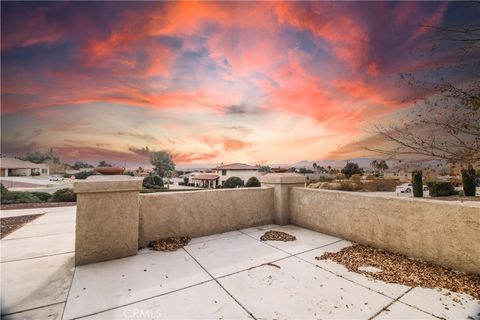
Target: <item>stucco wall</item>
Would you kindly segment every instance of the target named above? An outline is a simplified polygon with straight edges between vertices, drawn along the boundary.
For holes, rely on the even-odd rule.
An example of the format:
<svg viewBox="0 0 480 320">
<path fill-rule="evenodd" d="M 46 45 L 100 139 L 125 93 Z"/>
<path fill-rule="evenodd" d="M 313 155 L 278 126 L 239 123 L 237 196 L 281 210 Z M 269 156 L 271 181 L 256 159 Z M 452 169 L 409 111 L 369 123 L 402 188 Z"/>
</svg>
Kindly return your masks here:
<svg viewBox="0 0 480 320">
<path fill-rule="evenodd" d="M 151 241 L 170 236 L 184 236 L 197 237 L 230 231 L 238 229 L 272 223 L 273 207 L 273 188 L 249 188 L 193 191 L 187 192 L 176 192 L 145 194 L 140 194 L 139 199 L 140 206 L 139 213 L 139 245 L 143 247 L 148 245 Z"/>
<path fill-rule="evenodd" d="M 480 207 L 473 205 L 436 200 L 399 198 L 395 197 L 385 197 L 368 194 L 301 188 L 292 188 L 290 195 L 290 205 L 291 223 L 296 225 L 357 242 L 383 248 L 466 272 L 480 273 Z"/>
</svg>

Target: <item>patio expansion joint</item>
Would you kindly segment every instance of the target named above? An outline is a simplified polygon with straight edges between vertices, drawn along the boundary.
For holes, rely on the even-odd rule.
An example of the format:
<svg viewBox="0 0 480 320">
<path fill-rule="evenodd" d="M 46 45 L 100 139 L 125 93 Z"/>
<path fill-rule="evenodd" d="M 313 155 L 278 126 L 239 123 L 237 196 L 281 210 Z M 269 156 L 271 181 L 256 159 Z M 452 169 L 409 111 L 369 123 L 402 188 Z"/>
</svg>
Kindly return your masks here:
<svg viewBox="0 0 480 320">
<path fill-rule="evenodd" d="M 75 253 L 75 251 L 69 251 L 67 252 L 58 253 L 47 255 L 38 256 L 27 258 L 17 259 L 15 260 L 1 261 L 0 264 L 7 263 L 15 262 L 20 261 L 30 260 L 34 259 L 50 257 L 55 256 L 67 254 Z"/>
<path fill-rule="evenodd" d="M 75 232 L 60 232 L 58 233 L 53 233 L 46 235 L 29 236 L 25 237 L 13 238 L 8 238 L 8 236 L 0 241 L 11 241 L 15 240 L 28 239 L 42 237 L 54 235 L 60 235 L 71 234 L 75 234 Z M 24 227 L 23 225 L 22 229 Z"/>
<path fill-rule="evenodd" d="M 70 293 L 73 282 L 75 275 L 77 269 L 75 265 L 74 270 L 72 276 L 70 280 L 70 284 L 69 285 L 67 294 L 64 309 L 63 307 L 61 319 L 65 318 L 64 317 L 66 307 L 66 303 L 68 300 L 70 296 Z"/>
<path fill-rule="evenodd" d="M 1 314 L 1 317 L 13 315 L 25 312 L 31 311 L 42 308 L 49 307 L 66 303 L 66 299 L 65 301 L 61 301 L 50 304 L 43 305 L 25 309 L 17 311 L 10 313 L 5 314 Z"/>
<path fill-rule="evenodd" d="M 102 310 L 88 314 L 73 318 L 71 318 L 71 320 L 78 319 L 82 319 L 105 312 L 117 309 L 135 304 L 141 302 L 167 295 L 173 293 L 177 292 L 198 286 L 209 282 L 214 281 L 214 279 L 210 279 L 210 280 L 203 281 L 198 283 L 177 289 L 173 290 L 160 294 L 152 296 L 147 298 L 141 299 L 124 304 Z"/>
<path fill-rule="evenodd" d="M 203 265 L 199 263 L 199 261 L 192 256 L 185 248 L 181 248 L 204 270 L 204 271 L 228 294 L 242 309 L 254 319 L 256 319 L 252 312 L 251 312 L 244 306 L 223 286 L 221 284 L 216 278 L 205 269 Z M 243 270 L 241 271 L 246 271 L 244 270 Z"/>
</svg>

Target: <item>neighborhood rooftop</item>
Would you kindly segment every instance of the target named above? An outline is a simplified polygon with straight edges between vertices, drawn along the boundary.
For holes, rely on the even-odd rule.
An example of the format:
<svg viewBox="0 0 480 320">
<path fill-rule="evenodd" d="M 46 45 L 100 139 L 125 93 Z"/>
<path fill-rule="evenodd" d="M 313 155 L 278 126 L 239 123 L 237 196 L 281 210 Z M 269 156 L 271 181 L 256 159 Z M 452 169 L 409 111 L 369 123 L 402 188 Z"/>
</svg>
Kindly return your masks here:
<svg viewBox="0 0 480 320">
<path fill-rule="evenodd" d="M 226 165 L 221 165 L 214 168 L 211 170 L 259 170 L 260 168 L 256 166 L 253 166 L 241 163 L 234 163 Z"/>
<path fill-rule="evenodd" d="M 24 161 L 19 159 L 13 158 L 2 157 L 1 159 L 0 157 L 0 168 L 5 169 L 27 169 L 42 168 L 47 167 L 44 163 L 39 164 L 33 163 L 28 161 Z"/>
</svg>

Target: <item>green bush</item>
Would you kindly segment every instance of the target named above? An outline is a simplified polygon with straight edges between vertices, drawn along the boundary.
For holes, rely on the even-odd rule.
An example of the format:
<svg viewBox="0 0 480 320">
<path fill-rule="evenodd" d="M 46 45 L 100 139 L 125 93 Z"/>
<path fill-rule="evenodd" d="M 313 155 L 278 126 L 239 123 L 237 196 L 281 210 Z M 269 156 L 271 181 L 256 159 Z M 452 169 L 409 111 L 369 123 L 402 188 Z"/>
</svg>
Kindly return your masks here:
<svg viewBox="0 0 480 320">
<path fill-rule="evenodd" d="M 42 201 L 31 193 L 29 192 L 12 191 L 8 191 L 6 194 L 2 194 L 1 199 L 1 204 L 8 204 L 27 203 L 37 203 L 42 202 Z"/>
<path fill-rule="evenodd" d="M 223 187 L 226 188 L 233 188 L 242 187 L 244 186 L 244 182 L 241 178 L 237 177 L 230 177 L 224 182 Z"/>
<path fill-rule="evenodd" d="M 462 170 L 461 172 L 462 176 L 463 187 L 464 195 L 467 196 L 475 196 L 476 194 L 476 170 L 470 167 L 470 168 Z"/>
<path fill-rule="evenodd" d="M 76 180 L 77 179 L 82 179 L 80 180 L 86 179 L 90 176 L 92 175 L 96 175 L 96 172 L 92 171 L 81 171 L 81 172 L 74 174 Z"/>
<path fill-rule="evenodd" d="M 40 176 L 40 172 L 31 172 L 31 176 Z"/>
<path fill-rule="evenodd" d="M 2 197 L 8 193 L 9 192 L 7 188 L 2 184 L 0 184 L 1 188 L 1 190 L 0 194 Z"/>
<path fill-rule="evenodd" d="M 164 184 L 163 185 L 163 180 L 160 176 L 156 175 L 149 175 L 143 179 L 143 185 L 145 188 L 154 189 L 163 188 Z"/>
<path fill-rule="evenodd" d="M 126 171 L 122 174 L 124 175 L 135 176 L 135 173 L 133 171 L 127 170 L 129 171 Z"/>
<path fill-rule="evenodd" d="M 53 196 L 49 193 L 45 192 L 31 192 L 31 194 L 35 196 L 43 202 L 48 202 L 52 197 Z"/>
<path fill-rule="evenodd" d="M 53 195 L 51 199 L 52 202 L 76 202 L 76 195 L 73 190 L 73 189 L 68 188 L 64 188 L 56 191 Z"/>
<path fill-rule="evenodd" d="M 246 187 L 260 187 L 261 185 L 259 181 L 256 177 L 250 177 L 247 182 L 246 185 Z"/>
<path fill-rule="evenodd" d="M 413 196 L 416 197 L 423 197 L 423 178 L 422 180 L 423 175 L 421 170 L 417 171 L 413 171 L 412 174 L 413 181 L 412 182 Z"/>
<path fill-rule="evenodd" d="M 452 183 L 447 181 L 430 181 L 432 182 L 428 182 L 428 184 L 430 196 L 434 197 L 441 196 L 446 196 L 457 195 L 458 193 L 455 189 Z"/>
</svg>

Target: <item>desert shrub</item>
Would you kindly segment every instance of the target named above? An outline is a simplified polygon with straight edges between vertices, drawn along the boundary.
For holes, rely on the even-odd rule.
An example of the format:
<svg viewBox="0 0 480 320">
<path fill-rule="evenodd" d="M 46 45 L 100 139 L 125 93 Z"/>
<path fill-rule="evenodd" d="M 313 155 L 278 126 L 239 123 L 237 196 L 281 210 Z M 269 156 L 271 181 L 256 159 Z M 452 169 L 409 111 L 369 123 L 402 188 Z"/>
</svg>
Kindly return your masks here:
<svg viewBox="0 0 480 320">
<path fill-rule="evenodd" d="M 331 182 L 333 183 L 324 182 L 319 185 L 318 188 L 323 189 L 329 190 L 350 191 L 358 191 L 362 190 L 362 185 L 360 184 L 350 182 L 346 181 L 341 181 L 343 182 Z"/>
<path fill-rule="evenodd" d="M 476 192 L 476 170 L 472 168 L 461 170 L 462 178 L 464 195 L 467 196 L 475 196 Z"/>
<path fill-rule="evenodd" d="M 455 187 L 458 187 L 462 185 L 462 180 L 457 178 L 451 178 L 447 180 L 451 183 L 453 183 L 451 184 Z"/>
<path fill-rule="evenodd" d="M 357 183 L 344 181 L 340 183 L 340 187 L 337 189 L 335 190 L 348 191 L 358 191 L 362 190 L 362 185 Z"/>
<path fill-rule="evenodd" d="M 361 175 L 359 174 L 354 174 L 349 178 L 355 183 L 360 183 L 361 177 Z"/>
<path fill-rule="evenodd" d="M 367 175 L 366 178 L 366 180 L 375 180 L 376 178 L 376 176 L 374 175 Z"/>
<path fill-rule="evenodd" d="M 445 181 L 430 181 L 432 182 L 428 182 L 429 192 L 431 197 L 444 196 L 456 195 L 458 194 L 451 182 Z"/>
<path fill-rule="evenodd" d="M 423 197 L 423 186 L 422 171 L 420 170 L 416 171 L 413 171 L 412 174 L 413 181 L 412 182 L 413 196 L 416 197 Z"/>
<path fill-rule="evenodd" d="M 321 186 L 323 182 L 316 182 L 308 184 L 308 186 L 306 187 L 311 188 L 315 188 L 317 189 L 321 187 L 319 186 Z"/>
<path fill-rule="evenodd" d="M 1 203 L 2 204 L 7 204 L 28 203 L 38 203 L 42 201 L 37 197 L 32 194 L 33 193 L 28 192 L 12 191 L 8 191 L 4 194 L 2 190 Z"/>
<path fill-rule="evenodd" d="M 341 173 L 338 173 L 335 175 L 336 179 L 341 180 L 343 180 L 347 178 L 345 174 Z"/>
<path fill-rule="evenodd" d="M 92 175 L 96 175 L 96 172 L 92 171 L 82 171 L 75 174 L 74 173 L 75 179 L 86 179 L 90 176 Z"/>
<path fill-rule="evenodd" d="M 255 177 L 250 177 L 247 182 L 246 185 L 246 187 L 260 187 L 261 185 L 259 180 Z"/>
<path fill-rule="evenodd" d="M 149 175 L 143 179 L 143 187 L 151 189 L 156 189 L 163 188 L 164 184 L 163 185 L 163 180 L 160 176 L 156 175 Z"/>
<path fill-rule="evenodd" d="M 226 188 L 233 188 L 242 187 L 244 186 L 244 182 L 241 178 L 237 177 L 230 177 L 224 182 L 223 187 Z"/>
<path fill-rule="evenodd" d="M 68 188 L 64 188 L 56 191 L 55 192 L 52 196 L 51 201 L 54 202 L 76 202 L 76 195 L 73 190 L 73 189 Z"/>
<path fill-rule="evenodd" d="M 31 194 L 35 196 L 43 202 L 48 202 L 52 197 L 53 196 L 49 193 L 45 192 L 31 192 Z"/>
<path fill-rule="evenodd" d="M 374 180 L 366 181 L 363 185 L 365 191 L 374 192 L 384 192 L 388 191 L 391 192 L 395 191 L 396 187 L 397 186 L 403 183 L 399 181 L 392 179 L 378 179 Z"/>
<path fill-rule="evenodd" d="M 1 188 L 1 190 L 0 195 L 3 196 L 9 192 L 7 188 L 2 184 L 0 184 Z"/>
</svg>

